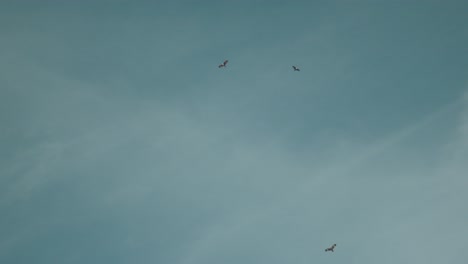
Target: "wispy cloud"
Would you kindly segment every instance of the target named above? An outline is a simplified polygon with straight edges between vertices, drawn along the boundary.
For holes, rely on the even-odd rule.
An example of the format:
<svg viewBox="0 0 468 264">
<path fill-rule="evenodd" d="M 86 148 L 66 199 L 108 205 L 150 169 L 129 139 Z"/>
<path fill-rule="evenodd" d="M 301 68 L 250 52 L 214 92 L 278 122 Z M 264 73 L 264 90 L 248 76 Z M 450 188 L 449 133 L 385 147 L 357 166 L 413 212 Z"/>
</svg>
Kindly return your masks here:
<svg viewBox="0 0 468 264">
<path fill-rule="evenodd" d="M 0 263 L 148 263 L 272 263 L 349 262 L 363 263 L 388 262 L 439 263 L 466 260 L 466 253 L 460 249 L 466 236 L 465 221 L 467 142 L 466 99 L 459 99 L 465 59 L 464 13 L 451 5 L 411 5 L 403 11 L 392 3 L 384 6 L 300 3 L 257 5 L 247 2 L 204 6 L 185 2 L 112 6 L 98 1 L 91 4 L 78 3 L 48 6 L 8 7 L 1 26 L 6 38 L 0 45 L 0 123 L 0 174 Z M 324 247 L 337 242 L 338 248 L 334 254 L 323 254 Z M 220 71 L 216 66 L 222 59 L 230 59 L 229 67 Z M 300 64 L 301 73 L 291 71 L 291 64 Z"/>
<path fill-rule="evenodd" d="M 457 100 L 407 127 L 395 132 L 373 144 L 366 146 L 358 145 L 336 148 L 352 155 L 346 157 L 326 161 L 324 166 L 317 167 L 308 165 L 305 159 L 298 163 L 289 165 L 295 173 L 307 173 L 308 177 L 303 178 L 275 197 L 270 197 L 270 203 L 254 209 L 245 209 L 207 230 L 201 238 L 194 241 L 192 248 L 180 263 L 195 263 L 220 260 L 217 254 L 213 255 L 213 250 L 229 248 L 229 252 L 218 253 L 232 256 L 238 254 L 231 251 L 245 250 L 243 243 L 256 247 L 252 251 L 263 252 L 263 246 L 247 242 L 251 234 L 266 229 L 274 235 L 269 239 L 283 239 L 293 243 L 285 232 L 291 232 L 300 241 L 298 247 L 302 250 L 315 252 L 326 244 L 341 238 L 343 246 L 357 250 L 359 255 L 365 259 L 365 251 L 374 250 L 378 247 L 391 248 L 384 242 L 378 246 L 384 237 L 395 240 L 405 240 L 398 249 L 401 253 L 406 251 L 404 247 L 411 248 L 420 238 L 408 238 L 409 233 L 426 232 L 443 219 L 434 219 L 432 214 L 439 214 L 425 208 L 424 203 L 437 200 L 436 212 L 444 211 L 450 214 L 457 214 L 461 202 L 457 202 L 449 207 L 444 207 L 454 199 L 459 199 L 462 192 L 460 188 L 452 189 L 455 185 L 439 182 L 447 180 L 444 171 L 454 166 L 447 160 L 445 152 L 438 156 L 436 167 L 424 169 L 406 165 L 400 168 L 382 167 L 376 171 L 369 165 L 381 159 L 382 154 L 391 151 L 393 159 L 401 159 L 393 155 L 402 154 L 407 149 L 404 142 L 417 136 L 421 132 L 438 125 L 440 120 L 448 116 L 460 113 L 460 109 L 467 107 L 464 100 Z M 367 240 L 351 241 L 350 237 L 358 230 L 368 229 L 372 233 L 366 234 Z M 305 245 L 292 223 L 302 225 L 306 234 L 311 236 Z M 337 211 L 350 212 L 347 224 L 343 224 L 343 219 L 328 219 L 333 216 L 344 217 Z M 310 222 L 306 223 L 290 215 L 298 212 Z M 467 150 L 464 145 L 449 149 L 450 153 Z M 404 199 L 411 197 L 410 191 L 422 195 L 413 201 Z M 465 114 L 462 114 L 455 128 L 463 127 Z M 401 225 L 394 223 L 394 218 L 408 217 Z M 413 250 L 403 257 L 417 261 Z M 454 191 L 450 197 L 440 197 L 441 193 L 450 190 Z M 450 140 L 449 145 L 464 140 L 464 136 Z M 376 183 L 384 177 L 391 177 L 384 181 L 385 187 Z M 297 261 L 305 263 L 311 259 L 298 257 Z M 465 186 L 467 182 L 458 177 L 457 183 Z M 453 244 L 443 238 L 446 249 Z M 466 164 L 466 158 L 457 161 L 458 165 Z M 446 231 L 453 236 L 455 230 L 447 227 Z M 441 247 L 443 242 L 427 245 Z M 401 177 L 408 177 L 413 173 L 418 173 L 406 180 Z M 399 175 L 389 176 L 388 170 Z M 383 188 L 391 188 L 377 195 Z M 420 219 L 425 218 L 423 225 L 419 224 Z M 383 174 L 372 176 L 373 172 Z M 428 188 L 425 192 L 418 188 Z M 296 254 L 304 254 L 300 252 L 292 251 Z M 298 166 L 304 170 L 297 171 Z M 440 238 L 446 236 L 439 233 Z M 271 230 L 272 226 L 279 229 Z M 387 255 L 380 250 L 381 255 Z M 358 217 L 356 213 L 364 215 Z M 455 171 L 460 173 L 463 169 Z M 399 199 L 398 192 L 402 195 Z"/>
</svg>

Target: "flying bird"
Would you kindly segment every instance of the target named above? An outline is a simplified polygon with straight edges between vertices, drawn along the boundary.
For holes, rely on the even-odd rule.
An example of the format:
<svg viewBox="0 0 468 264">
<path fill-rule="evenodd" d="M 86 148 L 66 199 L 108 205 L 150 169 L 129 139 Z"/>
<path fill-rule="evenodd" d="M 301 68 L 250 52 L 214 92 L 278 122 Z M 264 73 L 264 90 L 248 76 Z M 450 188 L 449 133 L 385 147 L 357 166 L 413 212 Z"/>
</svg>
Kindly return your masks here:
<svg viewBox="0 0 468 264">
<path fill-rule="evenodd" d="M 334 252 L 334 248 L 335 248 L 337 244 L 334 244 L 330 247 L 325 249 L 325 252 L 329 251 Z"/>
<path fill-rule="evenodd" d="M 226 67 L 226 66 L 228 62 L 228 60 L 225 60 L 223 63 L 218 66 L 218 68 Z"/>
<path fill-rule="evenodd" d="M 300 69 L 295 66 L 292 66 L 293 70 L 296 71 L 300 71 Z"/>
</svg>

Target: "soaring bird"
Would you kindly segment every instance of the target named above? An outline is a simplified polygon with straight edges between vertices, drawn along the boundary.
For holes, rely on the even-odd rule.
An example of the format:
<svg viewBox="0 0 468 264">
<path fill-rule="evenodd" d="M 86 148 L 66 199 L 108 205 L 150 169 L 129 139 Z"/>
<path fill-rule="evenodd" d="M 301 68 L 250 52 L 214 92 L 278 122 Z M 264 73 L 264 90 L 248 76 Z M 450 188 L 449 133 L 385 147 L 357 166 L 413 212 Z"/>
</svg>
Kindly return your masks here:
<svg viewBox="0 0 468 264">
<path fill-rule="evenodd" d="M 300 69 L 295 66 L 292 66 L 293 70 L 296 71 L 300 71 Z"/>
<path fill-rule="evenodd" d="M 330 247 L 325 249 L 325 252 L 329 251 L 334 252 L 334 248 L 335 248 L 337 244 L 334 244 Z"/>
<path fill-rule="evenodd" d="M 228 62 L 228 60 L 225 60 L 223 63 L 218 66 L 219 68 L 226 67 L 226 66 Z"/>
</svg>

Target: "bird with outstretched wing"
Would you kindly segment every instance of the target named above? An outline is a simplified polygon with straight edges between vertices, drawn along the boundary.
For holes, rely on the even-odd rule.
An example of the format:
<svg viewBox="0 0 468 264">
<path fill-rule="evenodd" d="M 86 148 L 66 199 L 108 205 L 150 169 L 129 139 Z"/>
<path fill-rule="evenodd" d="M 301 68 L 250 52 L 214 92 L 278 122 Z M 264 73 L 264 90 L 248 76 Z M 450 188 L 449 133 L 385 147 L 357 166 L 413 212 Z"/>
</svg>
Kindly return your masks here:
<svg viewBox="0 0 468 264">
<path fill-rule="evenodd" d="M 218 68 L 226 67 L 226 66 L 228 62 L 228 60 L 225 60 L 223 63 L 218 66 Z"/>
<path fill-rule="evenodd" d="M 334 244 L 330 247 L 325 249 L 325 252 L 329 251 L 334 252 L 334 248 L 335 248 L 337 244 Z"/>
</svg>

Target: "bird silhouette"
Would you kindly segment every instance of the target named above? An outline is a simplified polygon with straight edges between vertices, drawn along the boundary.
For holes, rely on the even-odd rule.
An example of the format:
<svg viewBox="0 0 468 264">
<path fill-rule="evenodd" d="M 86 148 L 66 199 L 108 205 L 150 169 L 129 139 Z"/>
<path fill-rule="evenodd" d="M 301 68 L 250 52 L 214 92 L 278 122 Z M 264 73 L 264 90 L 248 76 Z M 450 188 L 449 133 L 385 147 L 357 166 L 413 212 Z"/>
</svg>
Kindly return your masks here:
<svg viewBox="0 0 468 264">
<path fill-rule="evenodd" d="M 226 66 L 228 62 L 228 60 L 225 60 L 223 63 L 218 66 L 218 68 L 226 67 Z"/>
<path fill-rule="evenodd" d="M 335 248 L 337 244 L 334 244 L 330 247 L 325 249 L 325 252 L 329 251 L 334 252 L 334 248 Z"/>
<path fill-rule="evenodd" d="M 300 69 L 295 66 L 292 66 L 293 70 L 296 71 L 300 71 Z"/>
</svg>

